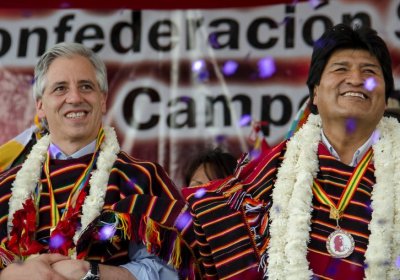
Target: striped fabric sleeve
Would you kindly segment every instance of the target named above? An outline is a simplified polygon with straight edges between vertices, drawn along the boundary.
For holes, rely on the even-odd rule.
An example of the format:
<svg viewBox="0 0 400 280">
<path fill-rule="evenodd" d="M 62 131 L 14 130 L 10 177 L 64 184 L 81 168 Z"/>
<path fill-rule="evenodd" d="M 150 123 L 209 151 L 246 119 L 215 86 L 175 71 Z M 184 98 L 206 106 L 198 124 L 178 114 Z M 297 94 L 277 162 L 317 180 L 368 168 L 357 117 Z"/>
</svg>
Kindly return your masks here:
<svg viewBox="0 0 400 280">
<path fill-rule="evenodd" d="M 259 157 L 250 161 L 239 163 L 238 168 L 234 174 L 224 180 L 219 180 L 200 186 L 183 190 L 184 195 L 189 204 L 193 218 L 193 226 L 199 252 L 201 256 L 201 262 L 207 279 L 262 279 L 262 273 L 259 267 L 261 256 L 265 252 L 268 241 L 267 227 L 268 219 L 268 208 L 272 186 L 276 173 L 276 167 L 281 159 L 281 151 L 285 146 L 284 142 Z"/>
</svg>

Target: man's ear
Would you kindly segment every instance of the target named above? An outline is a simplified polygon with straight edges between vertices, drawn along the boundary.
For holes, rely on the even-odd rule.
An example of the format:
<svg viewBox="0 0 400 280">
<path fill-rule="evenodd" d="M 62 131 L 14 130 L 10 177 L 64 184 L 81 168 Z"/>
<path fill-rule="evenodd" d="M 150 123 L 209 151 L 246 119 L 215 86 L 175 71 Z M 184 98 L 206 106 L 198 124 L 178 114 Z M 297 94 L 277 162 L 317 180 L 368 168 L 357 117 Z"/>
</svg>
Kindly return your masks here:
<svg viewBox="0 0 400 280">
<path fill-rule="evenodd" d="M 108 93 L 102 93 L 103 98 L 101 102 L 101 109 L 103 114 L 105 114 L 107 110 L 107 101 Z"/>
<path fill-rule="evenodd" d="M 319 86 L 315 85 L 313 91 L 313 105 L 317 105 L 318 102 L 317 98 L 318 100 L 318 87 Z"/>
<path fill-rule="evenodd" d="M 45 113 L 43 109 L 43 103 L 41 99 L 40 99 L 36 101 L 36 112 L 39 119 L 45 118 L 46 117 Z"/>
</svg>

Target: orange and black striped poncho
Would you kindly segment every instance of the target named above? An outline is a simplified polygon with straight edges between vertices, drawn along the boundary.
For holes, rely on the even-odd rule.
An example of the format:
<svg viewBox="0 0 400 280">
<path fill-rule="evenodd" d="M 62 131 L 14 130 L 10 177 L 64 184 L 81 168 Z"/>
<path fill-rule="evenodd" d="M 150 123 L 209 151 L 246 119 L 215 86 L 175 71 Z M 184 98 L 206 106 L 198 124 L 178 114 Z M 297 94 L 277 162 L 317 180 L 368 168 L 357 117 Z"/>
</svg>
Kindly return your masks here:
<svg viewBox="0 0 400 280">
<path fill-rule="evenodd" d="M 189 203 L 193 219 L 193 226 L 196 238 L 195 244 L 200 253 L 202 266 L 205 272 L 205 279 L 265 279 L 261 263 L 268 258 L 267 249 L 269 237 L 268 224 L 268 213 L 271 206 L 271 196 L 278 169 L 282 162 L 286 149 L 286 142 L 282 142 L 268 153 L 248 162 L 242 162 L 234 175 L 224 180 L 215 181 L 208 184 L 183 190 L 184 195 Z M 375 182 L 374 167 L 371 162 L 340 222 L 341 228 L 352 234 L 355 241 L 355 250 L 351 255 L 343 259 L 332 258 L 326 250 L 326 241 L 330 233 L 334 231 L 336 226 L 336 221 L 329 218 L 329 207 L 321 204 L 314 196 L 313 205 L 310 238 L 307 257 L 316 279 L 346 279 L 361 280 L 364 276 L 364 255 L 367 248 L 369 233 L 368 225 L 371 218 L 371 207 L 370 209 L 372 187 Z M 354 169 L 334 158 L 321 142 L 318 151 L 319 164 L 320 168 L 316 179 L 331 199 L 337 203 Z"/>
<path fill-rule="evenodd" d="M 180 274 L 180 278 L 194 278 L 195 262 L 190 251 L 182 237 L 182 233 L 188 220 L 185 214 L 185 203 L 176 187 L 159 164 L 139 160 L 131 157 L 125 153 L 120 152 L 110 174 L 103 209 L 103 214 L 98 223 L 102 223 L 101 219 L 109 217 L 111 213 L 125 217 L 130 220 L 125 223 L 130 225 L 131 239 L 145 244 L 150 252 L 173 264 Z M 111 242 L 96 241 L 93 237 L 98 229 L 95 220 L 82 235 L 82 240 L 78 240 L 77 255 L 84 255 L 84 259 L 93 259 L 102 263 L 118 265 L 129 262 L 128 253 L 128 242 L 122 230 L 117 231 Z M 91 160 L 92 153 L 77 159 L 61 160 L 51 159 L 49 165 L 51 182 L 54 189 L 54 194 L 60 214 L 65 206 L 73 185 Z M 8 202 L 11 195 L 11 186 L 20 167 L 19 165 L 0 174 L 0 238 L 2 246 L 7 246 L 7 232 Z M 39 216 L 36 234 L 36 240 L 45 245 L 44 253 L 48 247 L 50 228 L 49 192 L 47 180 L 42 171 L 42 190 L 38 207 Z M 186 238 L 190 241 L 190 233 L 186 232 Z"/>
</svg>

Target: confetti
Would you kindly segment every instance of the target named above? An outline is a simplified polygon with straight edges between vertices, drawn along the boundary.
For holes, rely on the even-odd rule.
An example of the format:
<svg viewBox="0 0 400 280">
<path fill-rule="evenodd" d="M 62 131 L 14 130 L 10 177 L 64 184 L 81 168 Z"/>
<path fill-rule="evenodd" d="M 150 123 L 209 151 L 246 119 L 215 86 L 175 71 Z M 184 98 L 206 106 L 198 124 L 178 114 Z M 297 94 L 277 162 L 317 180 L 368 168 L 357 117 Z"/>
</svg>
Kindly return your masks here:
<svg viewBox="0 0 400 280">
<path fill-rule="evenodd" d="M 349 134 L 353 134 L 356 129 L 356 123 L 355 119 L 351 118 L 350 118 L 346 120 L 346 132 Z"/>
<path fill-rule="evenodd" d="M 113 225 L 104 225 L 99 231 L 99 239 L 102 240 L 108 240 L 112 238 L 115 235 L 116 229 Z"/>
<path fill-rule="evenodd" d="M 177 229 L 181 230 L 186 227 L 189 222 L 190 224 L 191 219 L 192 219 L 190 214 L 187 212 L 185 212 L 179 216 L 176 221 L 176 223 L 175 225 Z"/>
<path fill-rule="evenodd" d="M 376 80 L 372 77 L 368 78 L 367 78 L 364 84 L 364 87 L 369 91 L 373 91 L 377 85 L 377 84 Z"/>
<path fill-rule="evenodd" d="M 217 135 L 215 139 L 216 143 L 220 144 L 224 142 L 226 138 L 226 136 L 224 135 Z"/>
<path fill-rule="evenodd" d="M 51 237 L 49 246 L 54 249 L 58 249 L 59 248 L 63 245 L 65 241 L 62 235 L 57 234 Z"/>
<path fill-rule="evenodd" d="M 238 68 L 238 64 L 237 62 L 232 60 L 229 60 L 225 62 L 223 66 L 222 71 L 225 76 L 230 76 L 234 74 L 237 70 Z"/>
<path fill-rule="evenodd" d="M 204 188 L 199 188 L 201 189 L 197 190 L 194 196 L 197 198 L 202 198 L 204 196 L 205 192 L 206 192 Z"/>
<path fill-rule="evenodd" d="M 276 67 L 274 59 L 271 57 L 266 57 L 261 59 L 260 59 L 258 63 L 259 77 L 264 78 L 268 78 L 272 76 L 276 71 Z"/>
<path fill-rule="evenodd" d="M 327 0 L 309 0 L 309 3 L 312 8 L 315 9 L 315 10 L 320 8 L 328 4 L 329 1 Z"/>
<path fill-rule="evenodd" d="M 372 144 L 374 145 L 380 138 L 380 132 L 377 130 L 375 130 L 372 135 Z"/>
<path fill-rule="evenodd" d="M 205 61 L 203 60 L 197 60 L 192 63 L 192 71 L 198 73 L 202 71 L 205 67 Z"/>
<path fill-rule="evenodd" d="M 238 125 L 241 127 L 247 126 L 251 123 L 252 119 L 251 115 L 247 114 L 244 115 L 243 114 L 239 121 Z"/>
</svg>

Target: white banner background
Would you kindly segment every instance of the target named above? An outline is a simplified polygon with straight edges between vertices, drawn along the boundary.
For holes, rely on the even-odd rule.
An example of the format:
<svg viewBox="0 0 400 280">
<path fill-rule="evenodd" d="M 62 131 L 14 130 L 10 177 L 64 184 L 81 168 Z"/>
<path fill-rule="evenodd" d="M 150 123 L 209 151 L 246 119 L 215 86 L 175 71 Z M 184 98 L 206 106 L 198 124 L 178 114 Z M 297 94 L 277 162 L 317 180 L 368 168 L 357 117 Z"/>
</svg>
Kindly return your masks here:
<svg viewBox="0 0 400 280">
<path fill-rule="evenodd" d="M 115 126 L 123 149 L 134 156 L 159 162 L 165 167 L 178 185 L 182 184 L 181 171 L 192 153 L 207 146 L 222 146 L 237 156 L 249 149 L 246 139 L 251 129 L 250 123 L 243 123 L 243 116 L 249 115 L 255 121 L 268 121 L 263 130 L 269 144 L 274 145 L 283 139 L 298 108 L 309 92 L 305 84 L 313 42 L 330 26 L 342 22 L 372 25 L 386 41 L 392 53 L 396 89 L 400 89 L 400 1 L 343 1 L 329 1 L 329 3 L 315 8 L 308 2 L 301 2 L 295 5 L 275 5 L 242 9 L 189 10 L 145 10 L 141 11 L 123 10 L 35 10 L 31 11 L 13 10 L 0 10 L 0 135 L 0 145 L 30 126 L 35 112 L 31 92 L 33 67 L 41 53 L 59 41 L 78 41 L 95 50 L 107 62 L 110 90 L 108 101 L 108 112 L 103 122 Z M 265 74 L 260 64 L 273 64 L 275 71 Z M 229 73 L 225 70 L 228 65 L 232 65 Z"/>
</svg>

